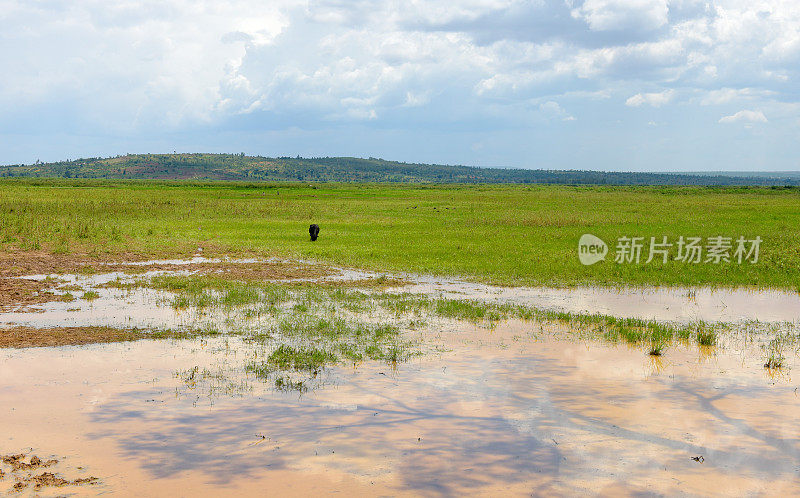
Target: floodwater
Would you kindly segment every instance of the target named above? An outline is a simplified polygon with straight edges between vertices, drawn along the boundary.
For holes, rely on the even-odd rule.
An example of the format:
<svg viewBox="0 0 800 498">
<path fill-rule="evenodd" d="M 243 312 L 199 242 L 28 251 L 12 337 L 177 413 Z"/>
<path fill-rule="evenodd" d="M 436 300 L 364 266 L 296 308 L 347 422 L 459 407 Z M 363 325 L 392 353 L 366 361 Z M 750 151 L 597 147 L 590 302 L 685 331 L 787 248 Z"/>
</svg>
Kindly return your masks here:
<svg viewBox="0 0 800 498">
<path fill-rule="evenodd" d="M 331 267 L 333 274 L 314 280 L 327 281 L 342 281 L 375 278 L 383 275 L 407 281 L 411 284 L 397 290 L 403 292 L 419 293 L 459 299 L 475 299 L 492 302 L 507 303 L 579 313 L 604 314 L 620 317 L 650 319 L 686 323 L 698 321 L 721 322 L 757 321 L 764 322 L 800 322 L 800 292 L 772 289 L 708 287 L 607 287 L 579 286 L 571 288 L 537 287 L 503 287 L 464 281 L 459 279 L 407 273 L 376 272 Z M 135 265 L 151 265 L 155 263 L 186 264 L 208 262 L 237 262 L 250 263 L 259 261 L 252 259 L 225 260 L 197 257 L 190 259 L 139 262 Z M 274 258 L 268 261 L 281 262 L 285 260 Z"/>
<path fill-rule="evenodd" d="M 102 483 L 68 490 L 81 494 L 112 492 L 116 495 L 191 496 L 206 494 L 295 494 L 324 493 L 409 495 L 516 494 L 614 494 L 787 495 L 800 493 L 800 438 L 796 424 L 800 414 L 797 386 L 788 374 L 771 375 L 739 355 L 677 346 L 662 358 L 652 359 L 637 349 L 560 338 L 531 322 L 507 322 L 493 331 L 467 326 L 441 332 L 433 339 L 445 350 L 396 366 L 370 362 L 354 367 L 335 367 L 326 372 L 320 388 L 304 393 L 274 391 L 271 386 L 243 373 L 249 347 L 236 337 L 1 351 L 0 377 L 0 427 L 4 427 L 4 452 L 29 452 L 61 460 L 61 470 L 99 477 Z M 187 381 L 190 370 L 211 372 Z"/>
<path fill-rule="evenodd" d="M 512 303 L 540 308 L 557 309 L 569 312 L 610 315 L 619 317 L 649 319 L 686 323 L 700 321 L 728 323 L 746 321 L 775 322 L 789 322 L 800 321 L 800 293 L 773 289 L 736 289 L 703 287 L 691 288 L 669 287 L 629 287 L 613 288 L 591 287 L 560 288 L 540 287 L 498 287 L 481 284 L 427 278 L 402 290 L 410 292 L 437 293 L 447 297 Z"/>
<path fill-rule="evenodd" d="M 352 495 L 675 495 L 800 495 L 800 395 L 793 373 L 800 364 L 797 352 L 787 351 L 786 369 L 763 369 L 763 352 L 747 333 L 730 332 L 715 349 L 674 342 L 661 357 L 652 357 L 640 348 L 579 339 L 561 326 L 509 320 L 492 329 L 435 318 L 421 329 L 405 333 L 423 342 L 425 354 L 396 365 L 373 361 L 324 369 L 308 392 L 285 392 L 246 373 L 245 364 L 264 352 L 236 336 L 0 351 L 0 454 L 30 453 L 60 461 L 50 471 L 69 478 L 98 477 L 100 483 L 60 488 L 24 489 L 20 496 L 96 495 L 147 496 L 348 494 Z M 737 304 L 730 300 L 741 291 L 668 290 L 634 295 L 628 291 L 504 289 L 450 281 L 429 282 L 421 278 L 401 290 L 529 304 L 546 303 L 571 311 L 644 313 L 645 318 L 666 316 L 677 321 L 696 319 L 698 314 L 731 322 L 754 318 L 779 323 L 798 319 L 797 295 L 763 293 Z M 38 313 L 0 313 L 0 327 L 16 324 L 39 326 L 106 325 L 116 326 L 185 327 L 208 321 L 223 322 L 231 317 L 172 309 L 166 292 L 99 288 L 98 300 L 42 304 Z M 96 286 L 126 275 L 103 274 L 88 276 L 59 276 L 69 285 Z M 16 480 L 1 463 L 0 494 L 8 492 Z M 759 317 L 757 301 L 767 314 Z"/>
<path fill-rule="evenodd" d="M 800 293 L 785 290 L 765 289 L 693 287 L 625 287 L 617 288 L 595 287 L 556 288 L 546 287 L 506 287 L 467 282 L 462 280 L 405 273 L 396 274 L 337 268 L 331 268 L 332 273 L 323 277 L 282 279 L 275 282 L 300 282 L 305 281 L 328 282 L 353 281 L 389 276 L 409 283 L 388 291 L 415 293 L 454 299 L 468 299 L 497 303 L 507 303 L 577 313 L 601 314 L 619 317 L 648 319 L 678 323 L 689 323 L 698 321 L 732 323 L 749 322 L 772 323 L 800 323 Z M 109 326 L 152 328 L 172 328 L 186 325 L 187 315 L 160 305 L 170 294 L 146 289 L 138 289 L 132 292 L 98 287 L 113 281 L 128 282 L 163 274 L 188 275 L 193 273 L 190 265 L 201 263 L 256 263 L 256 259 L 215 259 L 196 257 L 189 259 L 160 260 L 125 263 L 131 266 L 165 265 L 186 266 L 186 270 L 170 271 L 158 270 L 132 275 L 117 271 L 92 275 L 35 275 L 24 278 L 40 280 L 50 277 L 62 280 L 61 286 L 79 285 L 87 289 L 92 287 L 101 297 L 93 302 L 79 301 L 69 303 L 57 302 L 32 307 L 38 313 L 0 313 L 0 327 L 12 324 L 44 327 L 94 325 L 100 321 Z M 286 262 L 276 258 L 263 262 Z"/>
</svg>

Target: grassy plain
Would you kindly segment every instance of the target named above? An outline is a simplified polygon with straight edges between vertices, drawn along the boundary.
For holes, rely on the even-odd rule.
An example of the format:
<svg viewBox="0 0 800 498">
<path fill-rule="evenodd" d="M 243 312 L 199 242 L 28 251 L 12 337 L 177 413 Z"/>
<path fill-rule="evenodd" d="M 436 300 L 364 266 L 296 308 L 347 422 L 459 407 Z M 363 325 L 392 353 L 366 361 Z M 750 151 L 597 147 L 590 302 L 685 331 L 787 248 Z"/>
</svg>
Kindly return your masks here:
<svg viewBox="0 0 800 498">
<path fill-rule="evenodd" d="M 800 190 L 787 188 L 720 187 L 594 187 L 588 186 L 323 184 L 207 183 L 143 181 L 35 180 L 6 180 L 0 182 L 0 252 L 11 253 L 40 251 L 108 258 L 119 256 L 184 256 L 203 246 L 205 255 L 277 255 L 387 271 L 408 271 L 460 276 L 488 282 L 514 285 L 639 284 L 672 285 L 743 285 L 800 289 Z M 680 236 L 762 237 L 760 260 L 756 264 L 657 262 L 634 264 L 613 263 L 614 244 L 619 236 L 666 237 L 673 242 Z M 577 242 L 582 233 L 592 233 L 611 245 L 607 260 L 592 266 L 582 266 L 577 257 Z M 311 244 L 307 231 L 310 222 L 321 226 L 320 240 Z"/>
</svg>

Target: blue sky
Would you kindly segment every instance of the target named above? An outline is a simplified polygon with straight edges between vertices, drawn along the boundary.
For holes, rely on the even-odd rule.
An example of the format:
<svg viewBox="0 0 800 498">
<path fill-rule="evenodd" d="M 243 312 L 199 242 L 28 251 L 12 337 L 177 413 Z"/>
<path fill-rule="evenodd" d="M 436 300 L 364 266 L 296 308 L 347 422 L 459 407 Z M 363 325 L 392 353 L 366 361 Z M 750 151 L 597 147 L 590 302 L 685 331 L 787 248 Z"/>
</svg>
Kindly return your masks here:
<svg viewBox="0 0 800 498">
<path fill-rule="evenodd" d="M 88 1 L 0 1 L 0 164 L 145 152 L 241 152 L 265 155 L 342 155 L 437 163 L 533 168 L 656 171 L 736 170 L 743 171 L 800 170 L 800 3 L 796 0 L 568 0 L 536 1 L 498 0 L 380 0 Z"/>
</svg>

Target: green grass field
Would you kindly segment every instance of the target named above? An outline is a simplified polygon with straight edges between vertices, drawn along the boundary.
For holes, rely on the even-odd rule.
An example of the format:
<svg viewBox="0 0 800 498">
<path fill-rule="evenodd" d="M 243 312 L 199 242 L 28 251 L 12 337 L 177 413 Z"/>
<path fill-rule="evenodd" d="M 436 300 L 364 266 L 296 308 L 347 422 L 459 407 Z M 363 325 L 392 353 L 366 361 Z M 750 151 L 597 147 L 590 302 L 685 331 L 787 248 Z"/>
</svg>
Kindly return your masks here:
<svg viewBox="0 0 800 498">
<path fill-rule="evenodd" d="M 800 288 L 800 189 L 764 188 L 509 186 L 432 186 L 421 185 L 210 183 L 65 180 L 8 180 L 0 182 L 0 252 L 45 251 L 62 254 L 86 254 L 101 257 L 133 253 L 143 256 L 187 256 L 203 245 L 206 255 L 279 255 L 374 269 L 456 275 L 489 282 L 514 285 L 637 284 L 675 285 L 696 284 Z M 667 237 L 674 243 L 679 236 L 762 237 L 759 263 L 645 263 L 647 246 L 640 264 L 614 264 L 614 245 L 620 236 Z M 605 262 L 583 267 L 577 257 L 578 238 L 585 232 L 599 236 L 611 246 Z M 307 232 L 310 222 L 321 225 L 320 240 L 311 244 Z"/>
</svg>

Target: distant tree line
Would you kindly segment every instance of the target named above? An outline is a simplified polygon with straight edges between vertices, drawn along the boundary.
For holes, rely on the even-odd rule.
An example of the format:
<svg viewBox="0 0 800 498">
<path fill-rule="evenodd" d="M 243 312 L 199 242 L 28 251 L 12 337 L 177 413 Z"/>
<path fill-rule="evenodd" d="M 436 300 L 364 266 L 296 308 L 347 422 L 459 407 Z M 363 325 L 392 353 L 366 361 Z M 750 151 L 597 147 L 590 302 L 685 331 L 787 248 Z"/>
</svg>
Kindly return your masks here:
<svg viewBox="0 0 800 498">
<path fill-rule="evenodd" d="M 172 179 L 262 181 L 372 182 L 407 183 L 462 183 L 466 184 L 489 183 L 601 185 L 686 185 L 709 186 L 751 185 L 766 186 L 800 186 L 800 175 L 755 174 L 751 176 L 716 174 L 684 174 L 629 172 L 609 172 L 582 170 L 509 169 L 409 163 L 390 161 L 375 158 L 331 157 L 317 157 L 307 158 L 246 156 L 242 154 L 199 154 L 135 154 L 105 158 L 87 158 L 68 161 L 0 166 L 0 177 L 135 179 Z"/>
</svg>

